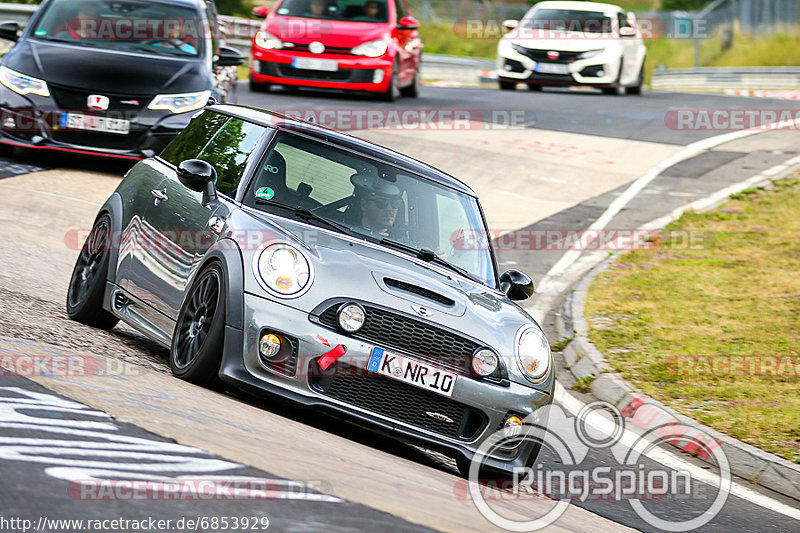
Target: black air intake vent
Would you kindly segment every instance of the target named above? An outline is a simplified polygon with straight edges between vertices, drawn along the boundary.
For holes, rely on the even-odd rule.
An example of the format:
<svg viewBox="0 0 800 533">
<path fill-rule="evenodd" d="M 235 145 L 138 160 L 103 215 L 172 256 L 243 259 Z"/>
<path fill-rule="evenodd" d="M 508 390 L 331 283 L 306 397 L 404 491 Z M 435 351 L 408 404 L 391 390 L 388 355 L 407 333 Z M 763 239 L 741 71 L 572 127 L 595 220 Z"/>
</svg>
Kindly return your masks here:
<svg viewBox="0 0 800 533">
<path fill-rule="evenodd" d="M 430 290 L 402 281 L 389 278 L 384 278 L 384 282 L 387 286 L 414 294 L 428 299 L 447 306 L 451 306 L 455 304 L 455 301 L 447 297 Z"/>
</svg>

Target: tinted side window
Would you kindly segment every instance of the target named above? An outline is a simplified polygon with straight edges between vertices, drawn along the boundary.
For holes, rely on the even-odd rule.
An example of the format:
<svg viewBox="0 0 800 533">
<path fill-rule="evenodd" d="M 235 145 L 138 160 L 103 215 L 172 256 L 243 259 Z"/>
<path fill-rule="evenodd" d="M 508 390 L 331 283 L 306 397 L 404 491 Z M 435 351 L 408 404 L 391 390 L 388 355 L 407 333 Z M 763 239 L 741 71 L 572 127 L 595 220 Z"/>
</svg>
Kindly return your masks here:
<svg viewBox="0 0 800 533">
<path fill-rule="evenodd" d="M 182 161 L 195 158 L 228 119 L 228 117 L 211 111 L 205 111 L 200 116 L 193 119 L 190 123 L 161 153 L 161 157 L 170 163 L 176 166 Z"/>
<path fill-rule="evenodd" d="M 222 194 L 230 195 L 235 191 L 240 179 L 249 155 L 255 148 L 267 128 L 235 118 L 230 118 L 223 127 L 219 129 L 198 155 L 197 158 L 206 161 L 215 167 L 218 176 L 216 189 Z"/>
</svg>

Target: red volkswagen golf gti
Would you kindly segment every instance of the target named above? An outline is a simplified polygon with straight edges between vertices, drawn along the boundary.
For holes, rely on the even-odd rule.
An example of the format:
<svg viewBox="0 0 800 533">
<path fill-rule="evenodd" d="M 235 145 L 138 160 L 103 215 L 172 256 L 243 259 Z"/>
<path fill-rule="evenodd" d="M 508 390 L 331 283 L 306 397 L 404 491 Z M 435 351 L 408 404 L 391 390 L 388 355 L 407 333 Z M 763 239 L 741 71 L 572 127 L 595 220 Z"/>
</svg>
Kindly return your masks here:
<svg viewBox="0 0 800 533">
<path fill-rule="evenodd" d="M 253 9 L 254 14 L 266 17 L 252 43 L 250 84 L 252 91 L 267 90 L 271 84 L 363 91 L 379 94 L 383 99 L 394 101 L 399 95 L 416 97 L 418 93 L 420 59 L 423 46 L 418 33 L 418 21 L 411 16 L 406 0 L 279 0 L 271 13 L 264 6 Z"/>
</svg>

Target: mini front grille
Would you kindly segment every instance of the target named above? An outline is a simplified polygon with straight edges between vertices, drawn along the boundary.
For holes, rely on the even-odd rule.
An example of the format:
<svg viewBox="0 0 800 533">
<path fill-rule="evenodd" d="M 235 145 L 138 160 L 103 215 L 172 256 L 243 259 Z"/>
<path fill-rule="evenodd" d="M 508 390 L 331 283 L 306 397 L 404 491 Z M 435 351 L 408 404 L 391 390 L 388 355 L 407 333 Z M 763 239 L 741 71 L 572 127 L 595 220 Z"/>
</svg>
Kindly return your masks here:
<svg viewBox="0 0 800 533">
<path fill-rule="evenodd" d="M 411 284 L 403 281 L 390 278 L 384 278 L 384 282 L 387 286 L 415 294 L 450 307 L 455 304 L 454 300 L 446 297 L 428 289 Z"/>
<path fill-rule="evenodd" d="M 394 348 L 407 354 L 412 354 L 416 358 L 457 374 L 467 376 L 471 374 L 471 360 L 474 353 L 481 345 L 476 342 L 429 323 L 367 304 L 363 304 L 366 314 L 366 320 L 364 326 L 352 336 L 388 349 Z M 323 312 L 319 317 L 319 323 L 332 329 L 337 329 L 337 311 L 340 304 L 334 304 Z"/>
<path fill-rule="evenodd" d="M 341 363 L 334 365 L 322 374 L 315 362 L 311 362 L 314 376 L 311 380 L 312 387 L 323 394 L 343 402 L 392 419 L 451 438 L 468 441 L 473 440 L 487 425 L 488 419 L 484 413 L 445 396 L 430 392 L 399 381 L 374 374 L 360 375 L 358 369 Z"/>
</svg>

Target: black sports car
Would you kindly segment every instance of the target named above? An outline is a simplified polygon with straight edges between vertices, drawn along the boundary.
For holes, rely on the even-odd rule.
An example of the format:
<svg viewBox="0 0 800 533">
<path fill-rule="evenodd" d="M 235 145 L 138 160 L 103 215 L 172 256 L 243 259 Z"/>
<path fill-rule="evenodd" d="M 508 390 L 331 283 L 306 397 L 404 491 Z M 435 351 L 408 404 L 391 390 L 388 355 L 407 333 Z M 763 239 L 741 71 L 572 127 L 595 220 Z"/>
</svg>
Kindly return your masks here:
<svg viewBox="0 0 800 533">
<path fill-rule="evenodd" d="M 0 23 L 0 37 L 18 42 L 0 61 L 0 144 L 78 152 L 134 159 L 140 159 L 157 154 L 188 124 L 191 116 L 213 97 L 217 102 L 227 101 L 235 89 L 236 67 L 244 61 L 240 52 L 222 45 L 217 27 L 216 8 L 211 0 L 44 0 L 20 35 L 17 22 Z"/>
</svg>

